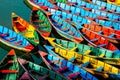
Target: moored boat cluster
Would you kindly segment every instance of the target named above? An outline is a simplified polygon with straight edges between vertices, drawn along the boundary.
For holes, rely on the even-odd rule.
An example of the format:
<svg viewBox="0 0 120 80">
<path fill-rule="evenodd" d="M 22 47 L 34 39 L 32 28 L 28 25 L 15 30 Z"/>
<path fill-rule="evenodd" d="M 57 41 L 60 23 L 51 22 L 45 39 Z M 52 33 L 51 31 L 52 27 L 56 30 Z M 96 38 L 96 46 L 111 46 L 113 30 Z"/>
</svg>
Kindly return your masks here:
<svg viewBox="0 0 120 80">
<path fill-rule="evenodd" d="M 25 80 L 120 80 L 120 46 L 119 48 L 120 40 L 120 17 L 119 15 L 120 11 L 120 7 L 116 5 L 107 3 L 99 0 L 43 0 L 24 0 L 25 4 L 30 8 L 31 8 L 30 23 L 25 20 L 14 12 L 11 13 L 12 28 L 13 30 L 8 29 L 4 26 L 0 25 L 0 47 L 4 52 L 4 54 L 1 54 L 0 71 L 1 76 L 0 80 L 18 80 L 16 79 Z"/>
</svg>

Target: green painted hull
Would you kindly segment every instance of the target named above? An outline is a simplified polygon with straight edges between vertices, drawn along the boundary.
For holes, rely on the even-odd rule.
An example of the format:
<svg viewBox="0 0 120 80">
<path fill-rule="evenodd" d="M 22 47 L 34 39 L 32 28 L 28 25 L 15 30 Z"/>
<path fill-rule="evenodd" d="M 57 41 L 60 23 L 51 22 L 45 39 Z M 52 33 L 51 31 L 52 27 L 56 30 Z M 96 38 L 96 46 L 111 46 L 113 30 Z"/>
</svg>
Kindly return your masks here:
<svg viewBox="0 0 120 80">
<path fill-rule="evenodd" d="M 46 80 L 68 80 L 66 78 L 61 75 L 60 75 L 57 73 L 46 68 L 39 65 L 33 63 L 29 61 L 26 61 L 22 59 L 22 62 L 21 61 L 20 57 L 18 60 L 21 66 L 22 65 L 25 69 L 26 71 L 30 71 L 27 73 L 31 75 L 30 76 L 37 80 L 41 79 L 42 80 L 41 78 L 45 76 L 48 76 L 42 79 Z M 24 61 L 27 63 L 23 65 L 22 63 L 23 61 L 24 63 Z M 25 66 L 26 66 L 26 67 L 25 68 Z M 33 72 L 30 72 L 31 71 Z"/>
<path fill-rule="evenodd" d="M 11 50 L 6 56 L 3 61 L 0 65 L 0 69 L 1 73 L 0 80 L 4 80 L 2 79 L 7 80 L 17 80 L 18 78 L 19 65 L 18 64 L 16 55 L 14 51 L 15 50 Z M 1 71 L 4 70 L 3 72 Z M 10 70 L 12 71 L 9 71 Z"/>
<path fill-rule="evenodd" d="M 37 13 L 34 9 L 32 12 L 30 17 L 31 23 L 35 26 L 37 30 L 40 34 L 43 38 L 44 36 L 44 38 L 49 36 L 52 30 L 52 25 L 51 27 L 50 20 L 49 21 L 48 17 L 42 9 L 37 5 L 33 3 L 29 0 L 24 0 L 25 4 L 32 9 L 35 7 L 39 9 Z M 34 19 L 38 21 L 42 21 L 43 19 L 43 22 L 38 22 L 34 23 L 33 19 L 34 21 Z M 35 19 L 34 15 L 38 15 L 38 18 Z"/>
<path fill-rule="evenodd" d="M 31 19 L 30 19 L 32 24 L 35 25 L 35 26 L 37 30 L 41 35 L 41 36 L 46 37 L 48 37 L 50 35 L 52 28 L 51 24 L 50 24 L 47 16 L 45 15 L 47 14 L 43 14 L 45 13 L 41 10 L 33 10 L 31 14 Z M 37 17 L 34 16 L 38 15 L 37 16 Z"/>
<path fill-rule="evenodd" d="M 73 50 L 78 53 L 81 54 L 87 55 L 91 57 L 99 59 L 108 63 L 111 64 L 120 66 L 120 61 L 119 63 L 120 58 L 120 54 L 117 54 L 109 50 L 98 48 L 92 47 L 87 45 L 81 44 L 76 43 L 64 40 L 60 39 L 50 38 L 48 38 L 48 40 L 52 46 L 57 47 L 55 46 L 60 47 L 63 49 L 72 50 Z"/>
</svg>

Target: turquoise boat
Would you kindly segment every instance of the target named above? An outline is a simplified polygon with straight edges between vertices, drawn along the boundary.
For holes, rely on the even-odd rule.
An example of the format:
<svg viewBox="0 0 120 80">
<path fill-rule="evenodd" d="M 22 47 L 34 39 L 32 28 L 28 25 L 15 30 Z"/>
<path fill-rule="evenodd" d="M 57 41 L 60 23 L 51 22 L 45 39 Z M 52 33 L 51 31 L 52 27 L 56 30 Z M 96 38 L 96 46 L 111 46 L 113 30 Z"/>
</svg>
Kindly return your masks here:
<svg viewBox="0 0 120 80">
<path fill-rule="evenodd" d="M 120 6 L 118 6 L 114 4 L 112 4 L 98 0 L 91 0 L 91 4 L 92 3 L 105 9 L 102 10 L 108 10 L 109 12 L 119 14 L 120 12 Z"/>
<path fill-rule="evenodd" d="M 49 37 L 45 39 L 48 40 L 49 43 L 54 47 L 59 47 L 66 50 L 78 52 L 76 53 L 86 55 L 88 56 L 99 59 L 105 62 L 113 65 L 117 65 L 120 66 L 120 61 L 119 63 L 120 58 L 120 54 L 117 54 L 112 51 L 100 48 L 97 48 L 83 44 L 80 44 L 65 40 L 54 38 Z"/>
<path fill-rule="evenodd" d="M 72 6 L 71 7 L 72 3 L 70 6 L 69 1 L 67 3 L 67 0 L 65 5 L 65 3 L 57 2 L 50 2 L 58 6 L 59 8 L 61 4 L 61 7 L 64 7 L 62 8 L 63 10 L 66 9 L 66 11 L 71 12 L 73 14 L 77 14 L 77 15 L 81 13 L 83 15 L 90 16 L 98 19 L 106 20 L 110 20 L 115 22 L 119 22 L 119 15 L 110 13 L 105 11 L 103 11 L 96 9 L 90 8 L 86 8 L 87 6 L 85 8 L 85 6 L 74 6 L 76 5 Z M 82 2 L 84 3 L 84 1 L 82 1 L 78 1 L 81 2 L 81 5 L 82 5 Z M 71 0 L 73 1 L 75 0 Z M 88 5 L 87 3 L 86 5 Z M 52 0 L 50 0 L 50 1 L 51 1 Z M 73 2 L 73 4 L 74 4 L 74 3 Z M 42 3 L 42 5 L 43 5 L 43 4 Z M 90 5 L 91 5 L 91 4 L 90 3 Z M 88 14 L 89 14 L 90 15 L 88 15 Z"/>
<path fill-rule="evenodd" d="M 118 76 L 116 79 L 118 79 L 119 76 L 119 72 L 119 68 L 115 67 L 104 62 L 90 57 L 91 56 L 88 56 L 76 53 L 76 52 L 69 50 L 65 50 L 61 48 L 57 47 L 54 48 L 54 47 L 46 45 L 44 45 L 44 46 L 48 52 L 48 53 L 52 55 L 60 58 L 65 59 L 70 62 L 71 62 L 76 65 L 80 67 L 90 73 L 94 75 L 94 76 L 98 76 L 99 78 L 101 75 L 101 80 L 105 80 L 103 79 L 107 80 L 112 79 L 110 78 L 114 79 L 112 76 L 109 76 L 109 73 L 111 73 L 117 76 Z M 116 71 L 113 71 L 114 70 Z"/>
<path fill-rule="evenodd" d="M 119 24 L 119 15 L 114 14 L 106 12 L 105 12 L 98 10 L 92 9 L 89 11 L 88 12 L 85 8 L 72 6 L 62 3 L 56 3 L 56 5 L 64 11 L 64 10 L 69 12 L 73 14 L 77 14 L 79 16 L 85 16 L 90 17 L 94 19 L 97 18 L 95 19 L 103 20 L 107 20 L 115 22 L 118 22 Z"/>
<path fill-rule="evenodd" d="M 8 50 L 13 49 L 11 48 L 16 49 L 14 50 L 18 52 L 16 52 L 18 56 L 19 55 L 20 55 L 24 53 L 25 51 L 27 53 L 31 51 L 34 47 L 33 45 L 29 43 L 26 39 L 19 34 L 18 34 L 15 32 L 5 27 L 1 26 L 0 27 L 0 46 L 5 49 Z"/>
<path fill-rule="evenodd" d="M 59 34 L 64 37 L 68 39 L 77 43 L 79 43 L 83 41 L 83 39 L 78 31 L 72 26 L 68 23 L 64 21 L 64 20 L 59 17 L 55 15 L 52 15 L 49 17 L 52 24 L 55 29 L 58 33 Z"/>
<path fill-rule="evenodd" d="M 50 22 L 53 27 L 58 33 L 58 34 L 67 39 L 73 41 L 77 43 L 79 43 L 83 41 L 83 38 L 81 37 L 79 32 L 72 26 L 64 20 L 62 19 L 58 16 L 47 13 L 49 12 L 44 12 L 48 14 L 49 14 L 48 17 Z M 40 12 L 39 8 L 37 11 L 36 9 L 36 12 Z"/>
<path fill-rule="evenodd" d="M 20 67 L 21 65 L 22 67 L 25 71 L 26 73 L 27 71 L 27 77 L 28 75 L 27 79 L 28 79 L 30 75 L 30 79 L 33 80 L 59 80 L 57 79 L 62 80 L 68 80 L 68 79 L 58 73 L 55 72 L 46 68 L 39 65 L 33 63 L 29 61 L 23 60 L 25 59 L 18 58 L 18 62 L 20 63 Z M 23 80 L 26 80 L 24 79 L 26 78 L 22 77 Z"/>
<path fill-rule="evenodd" d="M 38 51 L 43 60 L 48 67 L 48 68 L 57 72 L 60 73 L 60 74 L 65 76 L 66 78 L 74 80 L 75 79 L 82 79 L 80 78 L 93 80 L 98 80 L 98 79 L 86 71 L 80 67 L 75 65 L 68 61 L 57 57 L 46 53 L 41 51 Z"/>
<path fill-rule="evenodd" d="M 99 0 L 88 0 L 91 2 L 87 2 L 78 0 L 68 0 L 68 4 L 73 4 L 73 5 L 78 7 L 83 6 L 87 8 L 93 9 L 91 8 L 98 10 L 109 12 L 110 12 L 114 13 L 119 14 L 120 10 L 120 7 L 116 5 L 107 3 Z"/>
<path fill-rule="evenodd" d="M 18 78 L 19 69 L 19 65 L 17 61 L 17 60 L 16 54 L 13 48 L 11 51 L 10 49 L 10 51 L 5 57 L 1 63 L 0 66 L 0 71 L 1 77 L 0 75 L 0 80 L 17 80 Z"/>
<path fill-rule="evenodd" d="M 25 0 L 25 3 L 30 7 L 34 7 L 32 6 L 39 8 L 40 10 L 40 8 L 44 10 L 43 6 L 47 6 L 48 6 L 48 9 L 46 9 L 46 7 L 45 8 L 47 12 L 48 10 L 50 13 L 50 9 L 52 9 L 53 13 L 52 11 L 53 14 L 58 15 L 62 15 L 63 17 L 61 18 L 65 19 L 68 15 L 69 20 L 71 18 L 72 21 L 73 19 L 73 22 L 78 22 L 76 21 L 80 22 L 81 20 L 81 23 L 85 21 L 80 19 L 87 18 L 85 24 L 87 22 L 91 23 L 89 22 L 95 22 L 99 25 L 102 25 L 103 26 L 112 28 L 116 30 L 120 30 L 120 24 L 118 22 L 114 22 L 110 21 L 101 20 L 94 18 L 94 21 L 87 20 L 90 19 L 90 18 L 86 16 L 85 18 L 85 13 L 83 13 L 81 12 L 83 16 L 84 17 L 78 16 L 74 14 L 69 13 L 69 10 L 68 12 L 65 12 L 65 10 L 63 10 L 57 6 L 47 1 L 43 1 L 39 2 L 40 1 L 36 2 L 28 0 Z M 75 10 L 73 9 L 78 9 L 79 12 L 79 8 L 71 7 L 69 8 L 71 9 L 70 12 L 72 9 L 74 13 Z M 69 6 L 65 7 L 66 4 L 63 5 L 65 9 L 66 8 Z M 76 16 L 76 18 L 72 19 L 73 16 Z M 57 9 L 57 14 L 55 13 L 54 12 L 56 12 Z M 87 15 L 88 15 L 87 11 L 86 14 Z M 58 3 L 61 4 L 63 3 Z"/>
</svg>

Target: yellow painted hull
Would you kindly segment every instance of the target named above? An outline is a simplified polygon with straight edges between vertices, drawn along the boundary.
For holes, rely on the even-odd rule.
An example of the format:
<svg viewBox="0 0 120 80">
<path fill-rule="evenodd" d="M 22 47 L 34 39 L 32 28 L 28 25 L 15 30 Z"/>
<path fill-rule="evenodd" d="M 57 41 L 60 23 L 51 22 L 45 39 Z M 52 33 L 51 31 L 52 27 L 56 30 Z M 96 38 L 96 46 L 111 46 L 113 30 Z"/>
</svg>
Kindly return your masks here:
<svg viewBox="0 0 120 80">
<path fill-rule="evenodd" d="M 12 13 L 11 17 L 12 15 L 12 22 L 13 30 L 17 33 L 19 33 L 23 36 L 33 44 L 36 46 L 38 43 L 39 45 L 39 40 L 38 35 L 33 25 L 29 24 L 26 20 L 22 19 L 19 15 L 18 17 L 15 13 Z"/>
<path fill-rule="evenodd" d="M 107 0 L 108 3 L 113 4 L 120 6 L 120 0 Z"/>
</svg>

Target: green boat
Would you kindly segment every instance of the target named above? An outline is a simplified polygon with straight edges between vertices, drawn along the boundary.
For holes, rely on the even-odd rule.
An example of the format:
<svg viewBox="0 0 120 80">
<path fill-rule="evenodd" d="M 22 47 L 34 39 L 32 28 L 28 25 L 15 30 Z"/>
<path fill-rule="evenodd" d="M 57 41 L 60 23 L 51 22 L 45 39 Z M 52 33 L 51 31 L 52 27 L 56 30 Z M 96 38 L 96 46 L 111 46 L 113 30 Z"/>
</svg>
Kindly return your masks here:
<svg viewBox="0 0 120 80">
<path fill-rule="evenodd" d="M 66 80 L 68 79 L 59 74 L 46 68 L 39 65 L 33 63 L 29 61 L 23 60 L 25 59 L 18 58 L 18 61 L 22 67 L 25 71 L 26 72 L 27 72 L 32 79 L 37 80 Z"/>
<path fill-rule="evenodd" d="M 101 75 L 101 80 L 102 80 L 106 79 L 104 80 L 116 79 L 114 80 L 120 79 L 119 74 L 119 70 L 120 72 L 119 68 L 113 66 L 102 61 L 92 58 L 91 57 L 76 53 L 77 52 L 73 51 L 62 49 L 59 47 L 55 47 L 55 48 L 51 46 L 45 45 L 44 46 L 49 53 L 50 54 L 56 57 L 57 58 L 52 57 L 47 60 L 51 59 L 55 60 L 54 59 L 62 62 L 61 64 L 66 64 L 61 61 L 62 60 L 58 60 L 61 58 L 68 61 L 68 62 L 72 62 L 74 65 L 78 66 L 83 69 L 95 76 L 99 76 L 100 77 Z M 75 69 L 73 68 L 75 67 L 71 68 L 71 69 Z M 113 75 L 115 76 L 117 77 L 113 77 Z M 70 64 L 65 63 L 68 65 Z M 55 63 L 56 64 L 59 62 Z M 80 72 L 82 73 L 81 70 Z M 57 59 L 58 57 L 59 59 Z M 70 66 L 72 66 L 71 64 Z M 91 78 L 90 80 L 92 80 Z"/>
<path fill-rule="evenodd" d="M 60 39 L 58 39 L 49 37 L 47 38 L 46 38 L 51 45 L 55 47 L 58 46 L 56 47 L 61 47 L 62 49 L 71 50 L 77 52 L 77 53 L 87 55 L 92 57 L 97 58 L 106 62 L 110 64 L 117 65 L 119 65 L 120 67 L 120 54 L 115 53 L 109 50 L 98 48 L 97 48 L 90 46 L 82 44 L 76 43 L 73 42 Z"/>
<path fill-rule="evenodd" d="M 35 27 L 38 32 L 40 33 L 43 38 L 50 36 L 50 35 L 52 28 L 52 27 L 49 21 L 48 17 L 42 10 L 38 10 L 35 8 L 33 8 L 30 18 L 31 22 Z"/>
<path fill-rule="evenodd" d="M 17 60 L 16 54 L 14 50 L 13 49 L 11 50 L 10 51 L 5 57 L 3 61 L 1 62 L 0 67 L 0 71 L 1 77 L 0 75 L 0 80 L 17 80 L 18 78 L 19 66 Z"/>
</svg>

